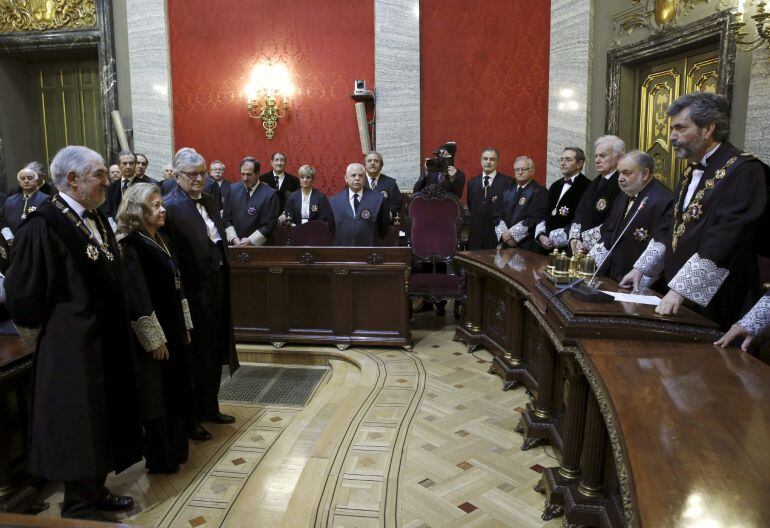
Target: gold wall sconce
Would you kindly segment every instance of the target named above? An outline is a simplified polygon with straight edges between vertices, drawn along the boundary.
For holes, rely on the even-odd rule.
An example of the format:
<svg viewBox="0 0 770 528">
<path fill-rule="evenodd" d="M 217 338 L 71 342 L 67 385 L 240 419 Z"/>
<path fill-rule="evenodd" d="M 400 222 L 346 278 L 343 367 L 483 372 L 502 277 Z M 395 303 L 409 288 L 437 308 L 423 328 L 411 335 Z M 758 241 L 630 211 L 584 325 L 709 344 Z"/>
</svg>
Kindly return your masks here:
<svg viewBox="0 0 770 528">
<path fill-rule="evenodd" d="M 763 0 L 756 2 L 756 13 L 750 17 L 754 22 L 757 34 L 757 38 L 753 40 L 747 40 L 748 34 L 744 29 L 747 24 L 745 20 L 746 11 L 745 0 L 739 0 L 738 5 L 733 12 L 735 15 L 734 22 L 729 24 L 730 31 L 734 35 L 737 44 L 742 46 L 743 51 L 751 51 L 759 48 L 762 44 L 767 43 L 770 47 L 770 28 L 767 24 L 770 19 L 770 13 L 766 12 L 767 2 Z"/>
<path fill-rule="evenodd" d="M 267 139 L 273 139 L 279 119 L 286 117 L 288 110 L 288 98 L 294 93 L 294 88 L 288 68 L 284 64 L 261 63 L 254 67 L 251 73 L 249 83 L 244 90 L 247 101 L 247 112 L 250 117 L 261 120 Z"/>
</svg>

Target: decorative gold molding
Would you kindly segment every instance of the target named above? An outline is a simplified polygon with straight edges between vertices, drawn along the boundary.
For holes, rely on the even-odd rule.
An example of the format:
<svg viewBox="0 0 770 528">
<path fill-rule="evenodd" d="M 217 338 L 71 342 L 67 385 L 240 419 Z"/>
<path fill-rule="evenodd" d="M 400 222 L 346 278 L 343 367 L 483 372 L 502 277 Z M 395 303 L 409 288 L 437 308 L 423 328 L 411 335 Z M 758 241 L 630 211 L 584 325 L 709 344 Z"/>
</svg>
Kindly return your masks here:
<svg viewBox="0 0 770 528">
<path fill-rule="evenodd" d="M 643 0 L 634 0 L 632 3 L 633 7 L 617 14 L 613 19 L 614 27 L 614 35 L 612 47 L 620 46 L 620 38 L 630 35 L 638 30 L 647 30 L 654 34 L 659 33 L 670 27 L 679 27 L 679 22 L 682 17 L 692 10 L 694 6 L 700 3 L 710 3 L 711 0 Z"/>
<path fill-rule="evenodd" d="M 7 33 L 50 30 L 55 29 L 68 29 L 91 28 L 96 26 L 96 5 L 94 0 L 0 0 L 0 33 Z"/>
</svg>

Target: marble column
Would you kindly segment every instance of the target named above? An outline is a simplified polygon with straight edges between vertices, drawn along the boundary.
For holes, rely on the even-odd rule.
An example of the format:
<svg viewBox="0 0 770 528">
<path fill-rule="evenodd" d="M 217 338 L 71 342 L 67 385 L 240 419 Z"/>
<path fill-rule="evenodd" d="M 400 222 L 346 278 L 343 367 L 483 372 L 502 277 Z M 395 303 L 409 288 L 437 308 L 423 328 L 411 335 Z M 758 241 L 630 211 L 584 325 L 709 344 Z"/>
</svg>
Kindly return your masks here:
<svg viewBox="0 0 770 528">
<path fill-rule="evenodd" d="M 162 179 L 162 167 L 172 161 L 174 149 L 170 67 L 166 0 L 131 0 L 126 2 L 131 90 L 133 145 L 135 151 L 145 153 L 149 159 L 148 175 L 158 179 Z"/>
<path fill-rule="evenodd" d="M 589 157 L 590 129 L 592 50 L 592 42 L 594 10 L 594 0 L 551 0 L 550 58 L 549 67 L 549 95 L 547 157 L 547 183 L 549 184 L 560 177 L 558 169 L 558 160 L 564 146 L 576 146 L 584 149 Z"/>
<path fill-rule="evenodd" d="M 770 51 L 766 46 L 762 46 L 753 52 L 746 119 L 745 144 L 745 150 L 754 154 L 766 163 L 770 162 L 770 103 Z"/>
<path fill-rule="evenodd" d="M 377 97 L 376 106 L 376 150 L 382 154 L 384 162 L 383 173 L 396 179 L 401 189 L 410 189 L 419 176 L 420 166 L 420 61 L 419 0 L 375 0 L 375 85 Z"/>
</svg>

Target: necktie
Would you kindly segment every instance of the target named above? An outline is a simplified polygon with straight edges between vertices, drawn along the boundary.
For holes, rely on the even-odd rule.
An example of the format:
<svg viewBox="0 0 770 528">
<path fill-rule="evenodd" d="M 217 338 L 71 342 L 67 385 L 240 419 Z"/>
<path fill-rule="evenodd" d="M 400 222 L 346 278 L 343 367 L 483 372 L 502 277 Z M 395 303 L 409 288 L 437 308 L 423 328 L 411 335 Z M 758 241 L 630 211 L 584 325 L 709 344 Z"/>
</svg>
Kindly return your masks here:
<svg viewBox="0 0 770 528">
<path fill-rule="evenodd" d="M 569 180 L 565 180 L 564 183 L 565 186 L 571 186 L 573 182 L 572 181 L 571 179 L 567 179 Z"/>
<path fill-rule="evenodd" d="M 359 200 L 359 196 L 356 192 L 353 197 L 353 204 L 355 213 L 357 214 L 359 207 L 360 203 Z"/>
<path fill-rule="evenodd" d="M 378 181 L 378 179 L 372 179 L 372 181 L 370 187 L 371 189 L 375 189 L 377 185 Z"/>
<path fill-rule="evenodd" d="M 699 170 L 704 171 L 706 168 L 706 166 L 698 162 L 693 162 L 688 164 L 689 167 L 693 170 Z"/>
<path fill-rule="evenodd" d="M 633 207 L 634 203 L 635 203 L 636 197 L 632 197 L 634 198 L 630 198 L 628 204 L 626 211 L 624 215 L 624 219 L 626 218 Z"/>
<path fill-rule="evenodd" d="M 516 193 L 515 191 L 514 198 L 514 208 L 518 206 L 521 195 L 523 191 L 523 189 L 521 186 L 517 186 Z"/>
<path fill-rule="evenodd" d="M 483 185 L 484 195 L 485 199 L 487 196 L 489 185 L 490 176 L 486 175 L 484 177 Z"/>
<path fill-rule="evenodd" d="M 121 192 L 124 193 L 129 186 L 130 184 L 130 180 L 126 179 L 123 179 L 121 185 Z"/>
<path fill-rule="evenodd" d="M 275 175 L 275 186 L 277 190 L 280 186 L 280 183 L 279 176 Z"/>
<path fill-rule="evenodd" d="M 83 218 L 88 219 L 95 221 L 98 219 L 98 215 L 96 211 L 94 210 L 84 210 L 83 217 Z"/>
</svg>

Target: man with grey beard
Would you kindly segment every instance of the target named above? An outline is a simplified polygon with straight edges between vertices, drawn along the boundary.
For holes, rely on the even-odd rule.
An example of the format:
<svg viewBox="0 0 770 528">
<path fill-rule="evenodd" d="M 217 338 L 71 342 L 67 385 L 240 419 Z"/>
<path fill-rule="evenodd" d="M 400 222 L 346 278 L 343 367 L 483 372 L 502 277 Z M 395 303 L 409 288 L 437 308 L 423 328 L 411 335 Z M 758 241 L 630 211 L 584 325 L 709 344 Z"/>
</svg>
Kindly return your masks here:
<svg viewBox="0 0 770 528">
<path fill-rule="evenodd" d="M 680 97 L 667 109 L 671 120 L 670 140 L 679 159 L 686 159 L 689 163 L 680 178 L 674 193 L 673 232 L 663 240 L 652 239 L 644 252 L 621 282 L 623 286 L 638 287 L 642 274 L 653 277 L 663 269 L 669 290 L 656 308 L 656 313 L 663 315 L 675 314 L 684 303 L 727 329 L 751 307 L 760 295 L 756 255 L 760 244 L 766 240 L 767 200 L 770 171 L 767 166 L 752 155 L 743 152 L 727 142 L 729 131 L 729 103 L 724 96 L 707 93 L 692 93 Z"/>
</svg>

